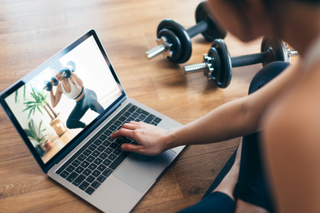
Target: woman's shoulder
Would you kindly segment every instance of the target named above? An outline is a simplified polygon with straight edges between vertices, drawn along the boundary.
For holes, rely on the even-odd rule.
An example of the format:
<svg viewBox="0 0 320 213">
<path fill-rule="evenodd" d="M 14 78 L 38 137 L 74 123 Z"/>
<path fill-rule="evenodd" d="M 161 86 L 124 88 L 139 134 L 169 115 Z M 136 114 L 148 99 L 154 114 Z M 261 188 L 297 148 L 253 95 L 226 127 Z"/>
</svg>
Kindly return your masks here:
<svg viewBox="0 0 320 213">
<path fill-rule="evenodd" d="M 271 108 L 267 114 L 268 116 L 265 126 L 266 132 L 268 134 L 281 136 L 282 140 L 289 140 L 301 138 L 320 133 L 318 129 L 320 125 L 320 60 L 305 70 L 301 66 L 300 74 L 300 78 L 284 96 L 275 104 Z"/>
</svg>

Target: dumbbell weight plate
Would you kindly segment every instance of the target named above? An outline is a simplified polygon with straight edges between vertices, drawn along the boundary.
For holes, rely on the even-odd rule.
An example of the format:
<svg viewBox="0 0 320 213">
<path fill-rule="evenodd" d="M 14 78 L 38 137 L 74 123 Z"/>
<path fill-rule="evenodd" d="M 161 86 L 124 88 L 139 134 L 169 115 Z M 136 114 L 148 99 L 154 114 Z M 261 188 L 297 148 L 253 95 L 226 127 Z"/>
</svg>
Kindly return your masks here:
<svg viewBox="0 0 320 213">
<path fill-rule="evenodd" d="M 208 53 L 208 56 L 215 58 L 216 63 L 214 67 L 214 72 L 212 80 L 216 82 L 217 86 L 221 88 L 225 88 L 229 86 L 231 80 L 232 74 L 232 67 L 231 58 L 226 45 L 224 41 L 221 39 L 215 39 L 212 44 L 212 49 L 211 47 Z"/>
<path fill-rule="evenodd" d="M 261 44 L 261 52 L 263 52 L 269 49 L 272 51 L 272 57 L 267 61 L 263 63 L 263 67 L 264 66 L 271 62 L 276 61 L 286 61 L 286 51 L 284 46 L 281 40 L 274 38 L 268 37 L 264 37 Z"/>
<path fill-rule="evenodd" d="M 202 33 L 202 34 L 206 40 L 211 42 L 212 41 L 217 38 L 219 38 L 224 39 L 227 33 L 222 27 L 220 27 L 215 19 L 211 14 L 210 16 L 210 11 L 207 9 L 209 6 L 207 1 L 203 1 L 197 6 L 195 14 L 196 23 L 200 23 L 199 22 L 204 20 L 208 20 L 209 26 L 207 30 L 203 32 Z"/>
<path fill-rule="evenodd" d="M 54 85 L 55 86 L 56 86 L 60 83 L 59 82 L 56 78 L 52 77 L 51 80 L 53 81 Z"/>
<path fill-rule="evenodd" d="M 171 31 L 167 29 L 163 29 L 158 33 L 158 37 L 161 38 L 162 36 L 165 37 L 168 43 L 172 44 L 171 48 L 170 50 L 172 55 L 171 57 L 167 57 L 168 59 L 169 60 L 173 62 L 177 61 L 180 58 L 182 50 L 181 49 L 181 44 L 179 40 L 172 31 Z"/>
<path fill-rule="evenodd" d="M 48 91 L 51 91 L 52 89 L 52 83 L 51 85 L 50 81 L 46 80 L 45 82 L 44 80 L 44 89 Z"/>
<path fill-rule="evenodd" d="M 176 35 L 179 40 L 181 45 L 181 51 L 177 60 L 171 62 L 178 63 L 183 63 L 187 61 L 191 57 L 192 49 L 191 41 L 189 36 L 185 29 L 178 23 L 174 21 L 169 19 L 164 19 L 166 20 L 161 21 L 157 29 L 157 37 L 160 38 L 159 36 L 159 32 L 164 29 L 170 30 L 170 31 L 174 33 L 175 37 Z M 169 56 L 168 59 L 170 60 Z"/>
</svg>

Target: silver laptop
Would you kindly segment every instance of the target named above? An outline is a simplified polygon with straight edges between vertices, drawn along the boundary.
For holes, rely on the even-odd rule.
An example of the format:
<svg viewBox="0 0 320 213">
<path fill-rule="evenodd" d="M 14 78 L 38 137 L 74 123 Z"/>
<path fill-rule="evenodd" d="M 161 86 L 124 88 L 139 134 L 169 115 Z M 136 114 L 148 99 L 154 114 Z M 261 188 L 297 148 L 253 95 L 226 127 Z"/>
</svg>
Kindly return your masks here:
<svg viewBox="0 0 320 213">
<path fill-rule="evenodd" d="M 140 200 L 182 150 L 183 146 L 168 150 L 160 155 L 151 157 L 135 153 L 123 152 L 120 147 L 124 143 L 137 144 L 134 140 L 128 138 L 114 139 L 109 136 L 121 127 L 124 123 L 132 121 L 141 121 L 167 129 L 181 126 L 181 124 L 132 99 L 128 98 L 106 53 L 94 30 L 91 30 L 41 65 L 26 76 L 0 94 L 1 105 L 16 129 L 26 144 L 43 171 L 50 177 L 82 198 L 104 212 L 129 212 Z"/>
</svg>

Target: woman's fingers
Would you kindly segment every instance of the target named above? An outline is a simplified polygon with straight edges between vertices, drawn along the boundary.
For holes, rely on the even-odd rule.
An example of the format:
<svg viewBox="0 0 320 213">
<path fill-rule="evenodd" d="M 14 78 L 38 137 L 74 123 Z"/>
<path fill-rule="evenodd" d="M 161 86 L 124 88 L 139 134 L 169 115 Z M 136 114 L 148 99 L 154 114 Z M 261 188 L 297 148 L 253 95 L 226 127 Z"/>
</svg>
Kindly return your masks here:
<svg viewBox="0 0 320 213">
<path fill-rule="evenodd" d="M 123 151 L 132 152 L 141 153 L 142 155 L 141 150 L 141 149 L 140 145 L 136 145 L 127 143 L 123 143 L 125 144 L 122 144 L 121 148 Z"/>
</svg>

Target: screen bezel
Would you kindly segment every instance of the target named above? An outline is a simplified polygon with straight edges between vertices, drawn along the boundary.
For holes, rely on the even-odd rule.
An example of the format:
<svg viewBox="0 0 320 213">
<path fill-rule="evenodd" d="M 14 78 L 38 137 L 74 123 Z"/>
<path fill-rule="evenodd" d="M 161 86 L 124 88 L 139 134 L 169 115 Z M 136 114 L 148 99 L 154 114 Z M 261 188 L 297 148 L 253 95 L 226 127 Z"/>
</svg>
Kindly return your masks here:
<svg viewBox="0 0 320 213">
<path fill-rule="evenodd" d="M 49 59 L 31 72 L 27 75 L 18 81 L 0 94 L 0 103 L 3 109 L 22 138 L 40 166 L 42 170 L 46 173 L 47 171 L 64 157 L 76 146 L 91 133 L 94 128 L 95 128 L 123 102 L 127 97 L 125 92 L 106 53 L 99 39 L 95 30 L 92 29 L 86 33 L 75 41 Z M 91 122 L 86 129 L 86 131 L 82 131 L 76 136 L 64 147 L 54 156 L 46 163 L 44 163 L 27 136 L 7 104 L 5 98 L 9 96 L 47 68 L 52 63 L 60 59 L 87 39 L 91 37 L 92 35 L 111 72 L 121 91 L 121 96 L 115 101 L 100 115 Z"/>
</svg>

